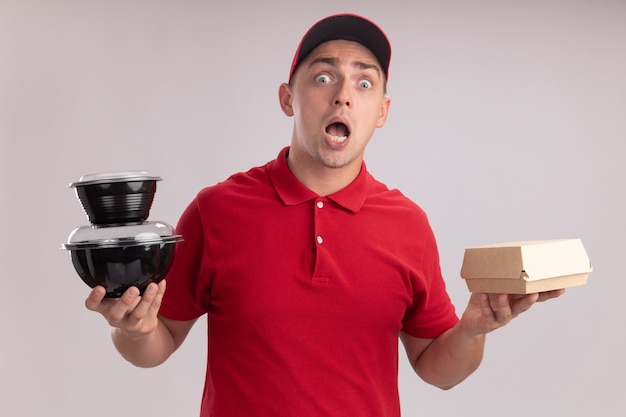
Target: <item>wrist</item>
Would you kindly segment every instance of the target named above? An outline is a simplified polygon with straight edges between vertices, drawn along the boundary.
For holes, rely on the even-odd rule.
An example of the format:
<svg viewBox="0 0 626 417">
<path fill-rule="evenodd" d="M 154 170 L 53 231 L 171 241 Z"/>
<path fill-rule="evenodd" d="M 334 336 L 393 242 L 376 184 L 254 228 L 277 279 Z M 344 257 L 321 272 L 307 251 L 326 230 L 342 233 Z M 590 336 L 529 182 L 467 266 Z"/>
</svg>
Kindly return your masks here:
<svg viewBox="0 0 626 417">
<path fill-rule="evenodd" d="M 472 341 L 480 342 L 484 340 L 487 334 L 478 328 L 462 318 L 457 325 L 459 336 L 467 340 Z"/>
<path fill-rule="evenodd" d="M 124 328 L 112 327 L 112 337 L 114 341 L 126 341 L 134 343 L 140 342 L 145 340 L 149 338 L 154 331 L 154 330 L 148 332 L 142 331 L 132 330 L 122 329 Z"/>
</svg>

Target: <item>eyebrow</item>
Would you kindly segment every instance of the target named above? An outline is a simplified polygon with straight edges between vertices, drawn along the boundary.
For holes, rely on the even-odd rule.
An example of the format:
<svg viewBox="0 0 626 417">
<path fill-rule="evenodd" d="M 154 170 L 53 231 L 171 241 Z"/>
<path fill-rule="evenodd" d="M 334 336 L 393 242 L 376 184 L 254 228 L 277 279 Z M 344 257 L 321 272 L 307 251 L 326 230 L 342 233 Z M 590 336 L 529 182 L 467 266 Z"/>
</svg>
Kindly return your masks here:
<svg viewBox="0 0 626 417">
<path fill-rule="evenodd" d="M 330 57 L 319 57 L 314 59 L 310 62 L 309 67 L 310 68 L 317 64 L 322 63 L 335 67 L 337 67 L 339 62 L 338 58 Z M 353 67 L 363 70 L 367 70 L 371 69 L 375 70 L 381 77 L 381 70 L 378 65 L 365 63 L 366 62 L 356 61 L 352 63 Z"/>
</svg>

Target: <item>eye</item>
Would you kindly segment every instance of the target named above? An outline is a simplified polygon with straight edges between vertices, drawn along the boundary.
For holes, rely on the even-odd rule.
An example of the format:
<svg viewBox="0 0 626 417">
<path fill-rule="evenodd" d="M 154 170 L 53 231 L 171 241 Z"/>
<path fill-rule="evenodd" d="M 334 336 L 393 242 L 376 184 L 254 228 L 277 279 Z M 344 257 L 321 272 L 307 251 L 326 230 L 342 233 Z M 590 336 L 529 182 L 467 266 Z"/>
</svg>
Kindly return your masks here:
<svg viewBox="0 0 626 417">
<path fill-rule="evenodd" d="M 363 88 L 364 89 L 368 89 L 372 88 L 372 83 L 368 80 L 364 79 L 364 80 L 359 81 L 359 87 Z"/>
<path fill-rule="evenodd" d="M 325 74 L 321 74 L 317 76 L 316 77 L 315 79 L 317 83 L 324 84 L 330 83 L 331 80 L 329 75 Z"/>
</svg>

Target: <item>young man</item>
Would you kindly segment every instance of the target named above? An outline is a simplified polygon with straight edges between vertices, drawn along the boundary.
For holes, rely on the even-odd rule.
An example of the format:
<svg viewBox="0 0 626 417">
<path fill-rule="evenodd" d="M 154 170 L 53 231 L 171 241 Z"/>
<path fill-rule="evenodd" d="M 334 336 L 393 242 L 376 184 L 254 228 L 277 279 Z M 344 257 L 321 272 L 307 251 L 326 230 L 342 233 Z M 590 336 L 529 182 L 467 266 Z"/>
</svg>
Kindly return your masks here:
<svg viewBox="0 0 626 417">
<path fill-rule="evenodd" d="M 279 101 L 283 112 L 294 120 L 291 144 L 280 152 L 277 159 L 201 191 L 182 216 L 176 230 L 186 239 L 178 245 L 175 263 L 165 282 L 150 285 L 142 297 L 134 287 L 117 300 L 103 300 L 104 288 L 94 288 L 86 302 L 87 308 L 102 313 L 114 328 L 113 340 L 120 353 L 134 365 L 148 367 L 162 363 L 178 348 L 199 316 L 208 315 L 208 366 L 201 416 L 283 416 L 400 416 L 397 382 L 398 340 L 402 341 L 415 371 L 425 381 L 446 390 L 461 382 L 480 365 L 486 333 L 502 326 L 537 302 L 560 296 L 563 290 L 517 297 L 505 295 L 472 294 L 468 306 L 459 320 L 449 299 L 441 273 L 435 239 L 423 210 L 396 190 L 390 190 L 371 176 L 363 161 L 364 151 L 375 130 L 386 123 L 390 102 L 386 90 L 391 50 L 387 37 L 374 23 L 355 15 L 334 15 L 319 22 L 306 33 L 293 60 L 289 82 L 279 87 Z"/>
</svg>

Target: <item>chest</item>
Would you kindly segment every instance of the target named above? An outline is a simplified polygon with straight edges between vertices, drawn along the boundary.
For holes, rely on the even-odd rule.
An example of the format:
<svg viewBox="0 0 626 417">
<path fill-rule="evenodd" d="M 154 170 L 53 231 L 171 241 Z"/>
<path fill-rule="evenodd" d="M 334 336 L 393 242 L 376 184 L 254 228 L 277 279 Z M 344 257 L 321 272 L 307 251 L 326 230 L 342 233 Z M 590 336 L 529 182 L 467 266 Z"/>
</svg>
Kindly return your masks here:
<svg viewBox="0 0 626 417">
<path fill-rule="evenodd" d="M 402 326 L 402 320 L 419 286 L 420 236 L 407 237 L 402 221 L 398 222 L 397 213 L 389 213 L 382 210 L 363 210 L 357 213 L 349 212 L 323 197 L 303 205 L 293 206 L 278 205 L 261 213 L 238 211 L 237 230 L 222 230 L 218 221 L 206 235 L 212 237 L 206 246 L 206 258 L 209 265 L 211 288 L 211 313 L 215 320 L 257 326 L 259 322 L 272 323 L 272 331 L 280 331 L 281 326 L 305 326 L 309 328 L 335 329 L 337 333 L 348 330 L 352 335 L 356 327 L 367 331 L 375 329 L 395 334 Z"/>
</svg>

